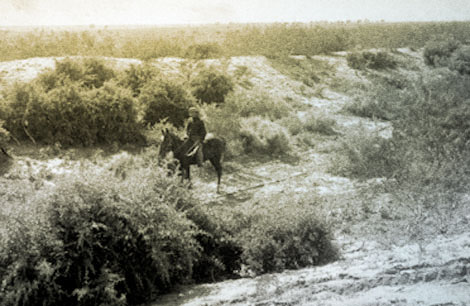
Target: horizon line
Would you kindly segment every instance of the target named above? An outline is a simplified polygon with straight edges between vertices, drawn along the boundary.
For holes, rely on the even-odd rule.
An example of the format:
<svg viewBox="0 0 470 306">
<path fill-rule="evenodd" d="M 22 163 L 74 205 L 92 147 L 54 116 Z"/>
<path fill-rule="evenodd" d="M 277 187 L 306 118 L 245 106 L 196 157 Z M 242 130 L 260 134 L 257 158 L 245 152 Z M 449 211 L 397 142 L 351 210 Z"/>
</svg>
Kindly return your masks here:
<svg viewBox="0 0 470 306">
<path fill-rule="evenodd" d="M 231 22 L 212 22 L 206 23 L 202 22 L 184 23 L 167 23 L 163 24 L 153 23 L 144 23 L 100 24 L 95 24 L 91 23 L 87 24 L 45 24 L 23 25 L 0 25 L 0 28 L 21 28 L 42 27 L 47 28 L 60 27 L 64 28 L 69 27 L 87 27 L 92 28 L 121 27 L 181 27 L 204 26 L 227 25 L 258 25 L 281 24 L 327 24 L 344 23 L 348 24 L 363 23 L 383 23 L 387 24 L 410 23 L 442 23 L 465 22 L 470 22 L 470 18 L 465 20 L 424 20 L 394 21 L 381 19 L 379 20 L 362 19 L 348 20 L 327 20 L 305 21 L 263 21 L 241 22 L 229 21 Z"/>
</svg>

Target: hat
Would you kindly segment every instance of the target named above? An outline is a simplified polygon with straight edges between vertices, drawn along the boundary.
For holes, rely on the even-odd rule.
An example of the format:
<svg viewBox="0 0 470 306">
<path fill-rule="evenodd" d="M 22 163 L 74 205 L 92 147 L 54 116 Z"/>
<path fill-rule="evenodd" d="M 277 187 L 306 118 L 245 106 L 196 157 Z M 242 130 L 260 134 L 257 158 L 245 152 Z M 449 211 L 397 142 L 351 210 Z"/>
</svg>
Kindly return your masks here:
<svg viewBox="0 0 470 306">
<path fill-rule="evenodd" d="M 197 115 L 198 116 L 200 116 L 200 113 L 198 109 L 194 107 L 190 107 L 188 110 L 189 114 L 193 113 Z"/>
</svg>

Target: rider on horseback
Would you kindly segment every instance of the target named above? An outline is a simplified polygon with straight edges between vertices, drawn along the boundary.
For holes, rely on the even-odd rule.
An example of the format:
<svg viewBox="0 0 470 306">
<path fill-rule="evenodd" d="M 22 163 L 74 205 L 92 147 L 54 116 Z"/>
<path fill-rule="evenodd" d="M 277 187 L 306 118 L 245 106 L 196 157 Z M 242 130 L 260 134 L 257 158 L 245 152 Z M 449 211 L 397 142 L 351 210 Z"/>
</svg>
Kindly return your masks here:
<svg viewBox="0 0 470 306">
<path fill-rule="evenodd" d="M 201 119 L 200 113 L 196 107 L 189 108 L 189 113 L 190 119 L 187 126 L 186 131 L 188 137 L 182 147 L 189 148 L 186 154 L 189 156 L 196 154 L 196 158 L 198 166 L 201 167 L 203 164 L 203 152 L 202 148 L 203 142 L 207 132 L 206 131 L 205 124 Z"/>
</svg>

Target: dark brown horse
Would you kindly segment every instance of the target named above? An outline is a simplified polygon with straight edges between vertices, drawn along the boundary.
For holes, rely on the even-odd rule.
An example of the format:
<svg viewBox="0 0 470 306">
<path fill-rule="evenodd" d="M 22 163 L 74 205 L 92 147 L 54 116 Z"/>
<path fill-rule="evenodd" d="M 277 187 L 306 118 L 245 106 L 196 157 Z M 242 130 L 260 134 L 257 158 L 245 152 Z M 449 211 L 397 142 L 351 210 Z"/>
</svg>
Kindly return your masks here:
<svg viewBox="0 0 470 306">
<path fill-rule="evenodd" d="M 190 180 L 190 165 L 197 164 L 196 154 L 188 154 L 190 148 L 186 146 L 183 140 L 168 130 L 163 130 L 163 141 L 160 146 L 159 155 L 159 159 L 164 158 L 171 150 L 175 159 L 179 161 L 180 166 L 182 173 L 182 180 L 185 178 Z M 218 181 L 217 182 L 217 193 L 219 191 L 222 173 L 222 161 L 226 148 L 226 144 L 224 140 L 220 138 L 215 137 L 204 141 L 203 150 L 204 161 L 209 160 L 217 172 Z"/>
</svg>

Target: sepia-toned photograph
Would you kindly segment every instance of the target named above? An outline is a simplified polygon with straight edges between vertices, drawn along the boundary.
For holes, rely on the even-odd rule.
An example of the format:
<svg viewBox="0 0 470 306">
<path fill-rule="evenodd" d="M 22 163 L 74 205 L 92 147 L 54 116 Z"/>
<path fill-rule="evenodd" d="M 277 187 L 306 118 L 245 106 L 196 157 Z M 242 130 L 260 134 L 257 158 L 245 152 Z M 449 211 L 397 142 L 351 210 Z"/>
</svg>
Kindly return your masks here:
<svg viewBox="0 0 470 306">
<path fill-rule="evenodd" d="M 470 306 L 470 0 L 0 0 L 0 306 L 451 306 Z"/>
</svg>

